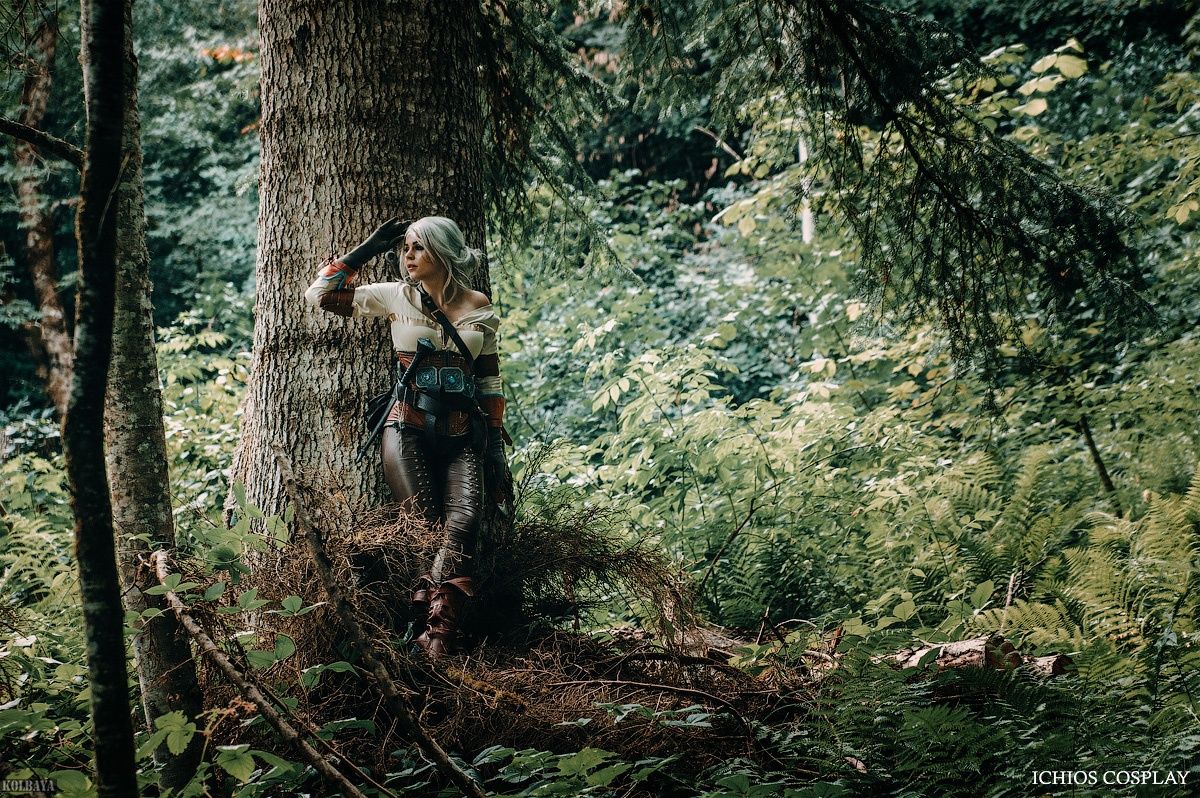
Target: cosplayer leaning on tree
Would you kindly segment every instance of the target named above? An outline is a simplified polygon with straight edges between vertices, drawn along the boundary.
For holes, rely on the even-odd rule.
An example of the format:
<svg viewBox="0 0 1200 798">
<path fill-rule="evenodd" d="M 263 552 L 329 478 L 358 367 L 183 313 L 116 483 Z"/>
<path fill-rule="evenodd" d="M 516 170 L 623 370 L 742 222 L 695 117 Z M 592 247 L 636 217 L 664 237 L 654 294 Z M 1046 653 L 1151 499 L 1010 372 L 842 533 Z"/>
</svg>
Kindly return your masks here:
<svg viewBox="0 0 1200 798">
<path fill-rule="evenodd" d="M 390 219 L 350 253 L 325 264 L 304 296 L 310 304 L 340 316 L 388 317 L 403 384 L 397 386 L 397 401 L 388 408 L 382 436 L 384 475 L 396 500 L 407 504 L 432 526 L 441 523 L 446 539 L 412 597 L 418 620 L 426 623 L 416 643 L 434 656 L 459 649 L 458 615 L 473 590 L 469 561 L 483 508 L 484 481 L 493 495 L 509 491 L 503 423 L 504 402 L 499 375 L 496 336 L 498 319 L 487 295 L 467 288 L 462 282 L 480 266 L 481 252 L 466 246 L 462 231 L 452 219 L 432 215 L 414 222 Z M 354 286 L 361 265 L 403 242 L 404 281 Z"/>
</svg>

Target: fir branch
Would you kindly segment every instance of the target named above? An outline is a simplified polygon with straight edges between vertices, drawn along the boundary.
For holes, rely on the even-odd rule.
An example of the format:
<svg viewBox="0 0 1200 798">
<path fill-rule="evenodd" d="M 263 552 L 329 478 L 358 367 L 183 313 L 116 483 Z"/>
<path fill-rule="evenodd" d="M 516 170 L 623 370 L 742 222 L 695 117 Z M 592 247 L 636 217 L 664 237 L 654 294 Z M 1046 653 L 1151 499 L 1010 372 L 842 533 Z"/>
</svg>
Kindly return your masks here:
<svg viewBox="0 0 1200 798">
<path fill-rule="evenodd" d="M 859 286 L 880 310 L 907 326 L 936 318 L 959 364 L 976 363 L 994 378 L 1006 343 L 1024 350 L 1019 332 L 1031 311 L 1064 325 L 1089 304 L 1106 311 L 1113 324 L 1132 334 L 1154 318 L 1153 310 L 1134 290 L 1141 277 L 1129 241 L 1133 218 L 1108 196 L 1064 181 L 1052 168 L 991 129 L 953 90 L 996 73 L 945 30 L 910 15 L 858 0 L 702 0 L 675 2 L 647 0 L 625 14 L 628 79 L 639 83 L 644 105 L 652 98 L 667 108 L 710 102 L 716 128 L 744 126 L 750 104 L 769 117 L 794 121 L 814 151 L 812 162 L 832 186 L 824 194 L 846 220 L 860 243 Z M 811 176 L 796 182 L 796 202 L 801 201 Z"/>
</svg>

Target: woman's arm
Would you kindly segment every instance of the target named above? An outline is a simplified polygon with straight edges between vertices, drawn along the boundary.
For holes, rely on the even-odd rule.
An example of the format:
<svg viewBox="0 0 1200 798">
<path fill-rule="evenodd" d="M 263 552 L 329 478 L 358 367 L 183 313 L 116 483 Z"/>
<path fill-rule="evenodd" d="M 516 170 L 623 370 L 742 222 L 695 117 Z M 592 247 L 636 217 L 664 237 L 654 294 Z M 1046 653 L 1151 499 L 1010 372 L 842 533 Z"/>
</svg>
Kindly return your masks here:
<svg viewBox="0 0 1200 798">
<path fill-rule="evenodd" d="M 353 285 L 358 273 L 356 269 L 352 269 L 343 262 L 335 260 L 327 263 L 320 269 L 314 281 L 305 292 L 305 299 L 310 305 L 335 314 L 348 317 L 353 315 L 355 289 Z"/>
<path fill-rule="evenodd" d="M 357 310 L 360 315 L 382 315 L 373 311 L 363 302 L 355 303 L 355 291 L 353 284 L 362 265 L 373 257 L 387 251 L 404 235 L 412 221 L 395 217 L 383 223 L 361 244 L 340 258 L 323 265 L 314 281 L 305 292 L 305 299 L 311 305 L 342 316 L 352 316 Z"/>
<path fill-rule="evenodd" d="M 479 405 L 488 417 L 489 430 L 504 440 L 509 440 L 504 424 L 505 399 L 503 395 L 501 379 L 499 375 L 499 365 L 496 329 L 498 322 L 493 316 L 492 324 L 485 324 L 484 342 L 479 355 L 474 362 Z"/>
</svg>

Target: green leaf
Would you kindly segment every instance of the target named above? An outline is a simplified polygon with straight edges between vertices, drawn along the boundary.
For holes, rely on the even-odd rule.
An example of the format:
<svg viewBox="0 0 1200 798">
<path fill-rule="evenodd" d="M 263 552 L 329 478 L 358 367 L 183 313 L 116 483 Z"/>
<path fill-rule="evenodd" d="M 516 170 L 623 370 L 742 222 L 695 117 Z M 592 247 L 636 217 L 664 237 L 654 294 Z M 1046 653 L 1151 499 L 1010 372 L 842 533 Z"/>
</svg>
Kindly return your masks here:
<svg viewBox="0 0 1200 798">
<path fill-rule="evenodd" d="M 1047 101 L 1041 97 L 1032 99 L 1026 103 L 1013 108 L 1013 113 L 1018 113 L 1030 116 L 1037 116 L 1046 111 L 1048 107 Z"/>
<path fill-rule="evenodd" d="M 155 750 L 159 747 L 169 732 L 167 729 L 159 729 L 148 737 L 146 741 L 137 749 L 136 758 L 140 760 L 151 756 Z"/>
<path fill-rule="evenodd" d="M 183 753 L 187 748 L 197 730 L 195 724 L 189 724 L 186 728 L 170 731 L 167 736 L 166 742 L 169 752 L 176 755 Z"/>
<path fill-rule="evenodd" d="M 195 728 L 188 719 L 185 713 L 181 711 L 173 711 L 159 716 L 155 719 L 154 724 L 156 729 L 169 731 L 182 730 L 190 726 L 194 729 Z"/>
<path fill-rule="evenodd" d="M 619 776 L 631 768 L 633 764 L 621 762 L 608 766 L 586 776 L 585 780 L 589 786 L 595 786 L 604 787 L 609 785 Z"/>
<path fill-rule="evenodd" d="M 251 588 L 240 595 L 238 601 L 238 606 L 244 611 L 252 611 L 267 605 L 269 602 L 257 599 L 257 588 Z"/>
<path fill-rule="evenodd" d="M 205 601 L 214 601 L 224 594 L 227 584 L 225 581 L 218 581 L 212 585 L 204 592 L 203 597 Z"/>
<path fill-rule="evenodd" d="M 473 761 L 473 766 L 478 767 L 487 764 L 497 763 L 511 758 L 515 753 L 514 749 L 505 747 L 498 745 L 493 745 L 481 751 Z"/>
<path fill-rule="evenodd" d="M 166 578 L 162 580 L 161 584 L 152 586 L 144 591 L 147 595 L 162 595 L 168 592 L 175 592 L 180 586 L 182 579 L 182 575 L 173 573 L 174 574 L 168 574 Z"/>
<path fill-rule="evenodd" d="M 235 499 L 239 507 L 244 509 L 247 503 L 246 489 L 244 483 L 240 481 L 235 481 L 233 488 Z"/>
<path fill-rule="evenodd" d="M 334 672 L 348 672 L 353 671 L 353 666 L 349 662 L 341 661 L 332 663 L 316 665 L 304 669 L 301 673 L 301 681 L 304 687 L 311 689 L 319 682 L 321 675 L 327 671 Z"/>
<path fill-rule="evenodd" d="M 1088 65 L 1086 60 L 1077 56 L 1062 54 L 1056 57 L 1055 65 L 1061 74 L 1068 79 L 1078 78 L 1088 71 Z"/>
<path fill-rule="evenodd" d="M 1031 71 L 1037 74 L 1044 72 L 1054 66 L 1058 56 L 1053 54 L 1049 54 L 1039 59 L 1031 66 Z"/>
<path fill-rule="evenodd" d="M 561 775 L 580 775 L 613 758 L 615 754 L 605 750 L 591 747 L 587 747 L 578 752 L 562 756 L 558 763 L 558 770 Z"/>
<path fill-rule="evenodd" d="M 92 794 L 92 782 L 84 773 L 74 770 L 58 770 L 50 773 L 46 778 L 55 782 L 57 789 L 56 796 L 62 795 L 71 796 L 83 796 Z"/>
<path fill-rule="evenodd" d="M 240 745 L 238 746 L 221 746 L 216 760 L 216 764 L 243 783 L 248 781 L 251 777 L 255 768 L 253 756 L 248 752 L 249 745 Z"/>
<path fill-rule="evenodd" d="M 276 636 L 276 643 L 274 652 L 276 659 L 280 661 L 289 657 L 296 652 L 296 646 L 292 638 L 287 635 L 281 634 Z"/>
<path fill-rule="evenodd" d="M 995 586 L 992 580 L 987 580 L 976 587 L 973 592 L 971 598 L 971 604 L 974 609 L 982 609 L 990 599 L 995 590 Z"/>
</svg>

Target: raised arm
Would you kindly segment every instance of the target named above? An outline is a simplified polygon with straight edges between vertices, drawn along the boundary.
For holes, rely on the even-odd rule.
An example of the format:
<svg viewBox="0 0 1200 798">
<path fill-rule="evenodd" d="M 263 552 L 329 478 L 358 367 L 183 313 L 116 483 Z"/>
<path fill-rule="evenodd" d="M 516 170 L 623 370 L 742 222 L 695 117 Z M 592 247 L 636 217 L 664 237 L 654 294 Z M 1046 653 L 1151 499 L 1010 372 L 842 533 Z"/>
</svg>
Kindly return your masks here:
<svg viewBox="0 0 1200 798">
<path fill-rule="evenodd" d="M 314 281 L 305 292 L 305 298 L 308 304 L 334 314 L 348 317 L 353 315 L 353 305 L 355 290 L 353 284 L 357 277 L 357 270 L 350 269 L 343 261 L 329 261 L 321 267 Z"/>
<path fill-rule="evenodd" d="M 363 264 L 392 247 L 396 241 L 403 238 L 411 221 L 393 217 L 378 227 L 368 239 L 345 255 L 323 265 L 314 281 L 305 292 L 305 299 L 311 305 L 338 315 L 351 316 L 355 311 L 355 292 L 354 283 Z M 358 307 L 360 314 L 365 309 Z"/>
</svg>

